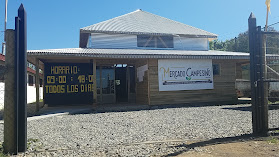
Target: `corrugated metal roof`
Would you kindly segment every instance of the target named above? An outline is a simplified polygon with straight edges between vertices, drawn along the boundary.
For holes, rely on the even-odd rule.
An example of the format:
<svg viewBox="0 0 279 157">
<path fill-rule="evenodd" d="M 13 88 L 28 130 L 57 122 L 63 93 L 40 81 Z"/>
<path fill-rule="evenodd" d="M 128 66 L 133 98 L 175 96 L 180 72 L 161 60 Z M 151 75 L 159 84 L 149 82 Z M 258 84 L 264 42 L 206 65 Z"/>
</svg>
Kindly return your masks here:
<svg viewBox="0 0 279 157">
<path fill-rule="evenodd" d="M 89 26 L 81 28 L 81 32 L 99 32 L 108 33 L 141 34 L 158 34 L 181 35 L 196 36 L 203 37 L 216 38 L 218 35 L 196 28 L 188 25 L 159 16 L 145 11 L 140 10 L 136 10 L 136 11 L 105 21 Z"/>
<path fill-rule="evenodd" d="M 68 48 L 64 49 L 56 49 L 34 50 L 28 50 L 28 56 L 39 56 L 43 57 L 44 56 L 49 56 L 74 57 L 81 57 L 104 58 L 157 58 L 164 58 L 187 59 L 245 59 L 249 60 L 249 53 L 236 52 L 216 51 L 196 51 L 174 50 L 157 50 L 135 49 L 97 49 L 77 48 Z M 279 55 L 268 55 L 269 59 L 279 59 Z"/>
</svg>

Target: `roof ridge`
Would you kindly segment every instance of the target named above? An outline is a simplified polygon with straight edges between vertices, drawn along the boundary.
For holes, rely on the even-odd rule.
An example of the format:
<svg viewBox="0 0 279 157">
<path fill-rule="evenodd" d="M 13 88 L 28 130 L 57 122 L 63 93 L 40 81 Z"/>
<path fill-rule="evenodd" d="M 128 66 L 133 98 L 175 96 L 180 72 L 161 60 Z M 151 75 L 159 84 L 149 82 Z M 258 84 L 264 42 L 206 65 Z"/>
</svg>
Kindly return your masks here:
<svg viewBox="0 0 279 157">
<path fill-rule="evenodd" d="M 217 37 L 217 34 L 209 32 L 199 28 L 194 27 L 190 25 L 185 24 L 181 22 L 173 20 L 169 18 L 168 18 L 158 15 L 145 11 L 140 10 L 140 11 L 153 15 L 158 16 L 167 20 L 180 24 L 190 27 L 196 29 L 200 30 L 207 33 L 216 35 Z"/>
<path fill-rule="evenodd" d="M 99 24 L 104 23 L 113 19 L 117 19 L 121 17 L 126 16 L 133 13 L 137 12 L 142 11 L 141 9 L 137 9 L 137 10 L 124 14 L 116 17 L 114 17 L 104 21 L 96 23 L 97 24 L 93 24 L 79 29 L 84 29 L 84 28 Z"/>
<path fill-rule="evenodd" d="M 79 29 L 82 31 L 93 31 L 94 29 L 91 28 L 95 28 L 95 33 L 96 32 L 100 31 L 100 32 L 104 31 L 105 32 L 110 32 L 110 30 L 106 30 L 106 26 L 111 26 L 113 23 L 118 22 L 121 20 L 125 20 L 130 18 L 130 16 L 141 17 L 141 16 L 146 17 L 150 17 L 166 23 L 167 24 L 173 25 L 177 25 L 177 31 L 175 30 L 164 32 L 160 32 L 157 34 L 163 33 L 175 35 L 195 35 L 200 36 L 198 35 L 206 36 L 210 38 L 212 37 L 214 38 L 218 36 L 218 35 L 193 26 L 188 25 L 181 22 L 177 21 L 158 15 L 139 9 L 135 10 L 135 11 L 109 19 L 98 23 L 81 28 Z M 123 30 L 128 32 L 127 30 L 123 29 L 114 29 L 116 30 L 111 30 L 111 32 L 123 32 Z M 189 29 L 192 29 L 192 32 L 200 32 L 196 34 L 194 33 L 189 33 Z M 166 29 L 165 28 L 167 27 L 157 26 L 155 27 L 160 28 Z M 114 24 L 116 25 L 116 26 L 121 24 L 118 23 Z M 187 32 L 187 30 L 189 34 L 185 33 L 183 31 Z M 128 23 L 129 27 L 132 24 Z M 144 32 L 139 31 L 138 32 L 143 33 L 145 32 L 143 31 Z M 126 28 L 124 25 L 121 26 Z M 99 28 L 103 28 L 104 30 L 103 30 Z M 135 20 L 134 18 L 134 22 L 136 22 Z M 153 28 L 153 26 L 150 27 Z M 130 31 L 131 32 L 133 32 L 131 28 L 132 31 Z"/>
</svg>

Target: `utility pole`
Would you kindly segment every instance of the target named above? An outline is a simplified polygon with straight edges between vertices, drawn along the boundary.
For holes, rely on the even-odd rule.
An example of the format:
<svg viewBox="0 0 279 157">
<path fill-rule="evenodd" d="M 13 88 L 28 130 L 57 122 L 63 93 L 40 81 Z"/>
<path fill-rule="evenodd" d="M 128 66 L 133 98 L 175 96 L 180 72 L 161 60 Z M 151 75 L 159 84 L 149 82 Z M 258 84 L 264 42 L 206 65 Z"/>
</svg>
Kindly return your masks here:
<svg viewBox="0 0 279 157">
<path fill-rule="evenodd" d="M 235 44 L 235 52 L 237 52 L 237 37 L 234 38 Z"/>
<path fill-rule="evenodd" d="M 7 27 L 6 29 L 7 23 L 7 12 L 8 0 L 5 0 L 5 20 L 4 31 L 6 31 Z M 5 41 L 6 41 L 6 40 L 5 39 Z"/>
<path fill-rule="evenodd" d="M 7 48 L 6 63 L 7 71 L 5 75 L 5 87 L 4 118 L 4 152 L 13 154 L 17 154 L 19 152 L 25 152 L 27 149 L 27 111 L 26 113 L 27 95 L 26 79 L 27 73 L 27 36 L 26 29 L 27 31 L 26 18 L 26 12 L 22 4 L 21 4 L 18 10 L 18 17 L 15 18 L 15 30 L 7 30 L 6 34 L 7 44 Z"/>
<path fill-rule="evenodd" d="M 5 0 L 5 15 L 4 30 L 4 42 L 2 44 L 2 54 L 4 54 L 5 56 L 6 52 L 6 37 L 7 23 L 7 10 L 8 0 Z"/>
<path fill-rule="evenodd" d="M 261 53 L 262 61 L 262 73 L 261 84 L 263 84 L 262 87 L 263 92 L 261 97 L 262 97 L 262 108 L 263 116 L 262 114 L 263 126 L 263 131 L 267 136 L 268 130 L 268 86 L 270 85 L 262 80 L 267 79 L 267 63 L 266 59 L 267 45 L 267 37 L 264 33 L 262 36 L 262 41 L 263 41 L 261 46 L 263 46 L 262 49 L 262 55 Z M 268 28 L 268 15 L 270 11 L 270 1 L 272 0 L 266 0 L 267 9 L 266 14 L 266 23 L 264 31 L 267 32 Z"/>
</svg>

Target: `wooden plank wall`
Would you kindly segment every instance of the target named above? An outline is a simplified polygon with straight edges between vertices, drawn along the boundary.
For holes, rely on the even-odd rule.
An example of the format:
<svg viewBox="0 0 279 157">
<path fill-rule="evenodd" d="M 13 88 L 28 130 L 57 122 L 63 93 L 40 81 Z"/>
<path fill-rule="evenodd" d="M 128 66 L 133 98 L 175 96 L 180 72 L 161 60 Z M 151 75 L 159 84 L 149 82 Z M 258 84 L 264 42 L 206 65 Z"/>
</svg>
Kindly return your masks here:
<svg viewBox="0 0 279 157">
<path fill-rule="evenodd" d="M 149 99 L 148 82 L 149 78 L 148 77 L 148 70 L 146 70 L 144 75 L 143 80 L 142 82 L 139 82 L 136 75 L 136 103 L 139 104 L 149 104 Z M 146 59 L 142 60 L 138 60 L 136 63 L 136 67 L 135 65 L 136 71 L 137 73 L 137 68 L 144 65 L 148 64 L 148 60 Z"/>
<path fill-rule="evenodd" d="M 149 59 L 149 73 L 150 101 L 150 105 L 171 104 L 176 104 L 199 103 L 236 103 L 237 97 L 235 88 L 236 72 L 236 60 L 213 60 L 213 64 L 220 64 L 220 76 L 215 75 L 213 81 L 214 79 L 214 89 L 208 90 L 199 90 L 177 91 L 159 91 L 158 78 L 158 59 Z"/>
<path fill-rule="evenodd" d="M 236 64 L 236 79 L 242 79 L 242 67 L 241 66 L 243 65 L 239 64 Z"/>
</svg>

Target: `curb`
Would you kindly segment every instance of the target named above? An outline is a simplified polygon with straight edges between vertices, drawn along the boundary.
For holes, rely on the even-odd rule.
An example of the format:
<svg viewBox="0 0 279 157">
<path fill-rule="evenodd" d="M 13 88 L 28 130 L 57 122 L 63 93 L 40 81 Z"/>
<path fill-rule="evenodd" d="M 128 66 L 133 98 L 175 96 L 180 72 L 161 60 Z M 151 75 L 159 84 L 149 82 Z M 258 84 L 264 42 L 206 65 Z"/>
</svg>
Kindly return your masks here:
<svg viewBox="0 0 279 157">
<path fill-rule="evenodd" d="M 64 112 L 62 111 L 58 113 L 52 112 L 47 112 L 40 115 L 29 117 L 27 117 L 27 121 L 29 121 L 41 119 L 48 118 L 56 116 L 66 115 L 73 114 L 77 114 L 87 112 L 92 112 L 93 110 L 94 109 L 89 109 L 89 108 L 87 109 L 81 109 L 73 111 L 64 111 Z M 0 120 L 0 124 L 4 124 L 4 120 Z"/>
</svg>

